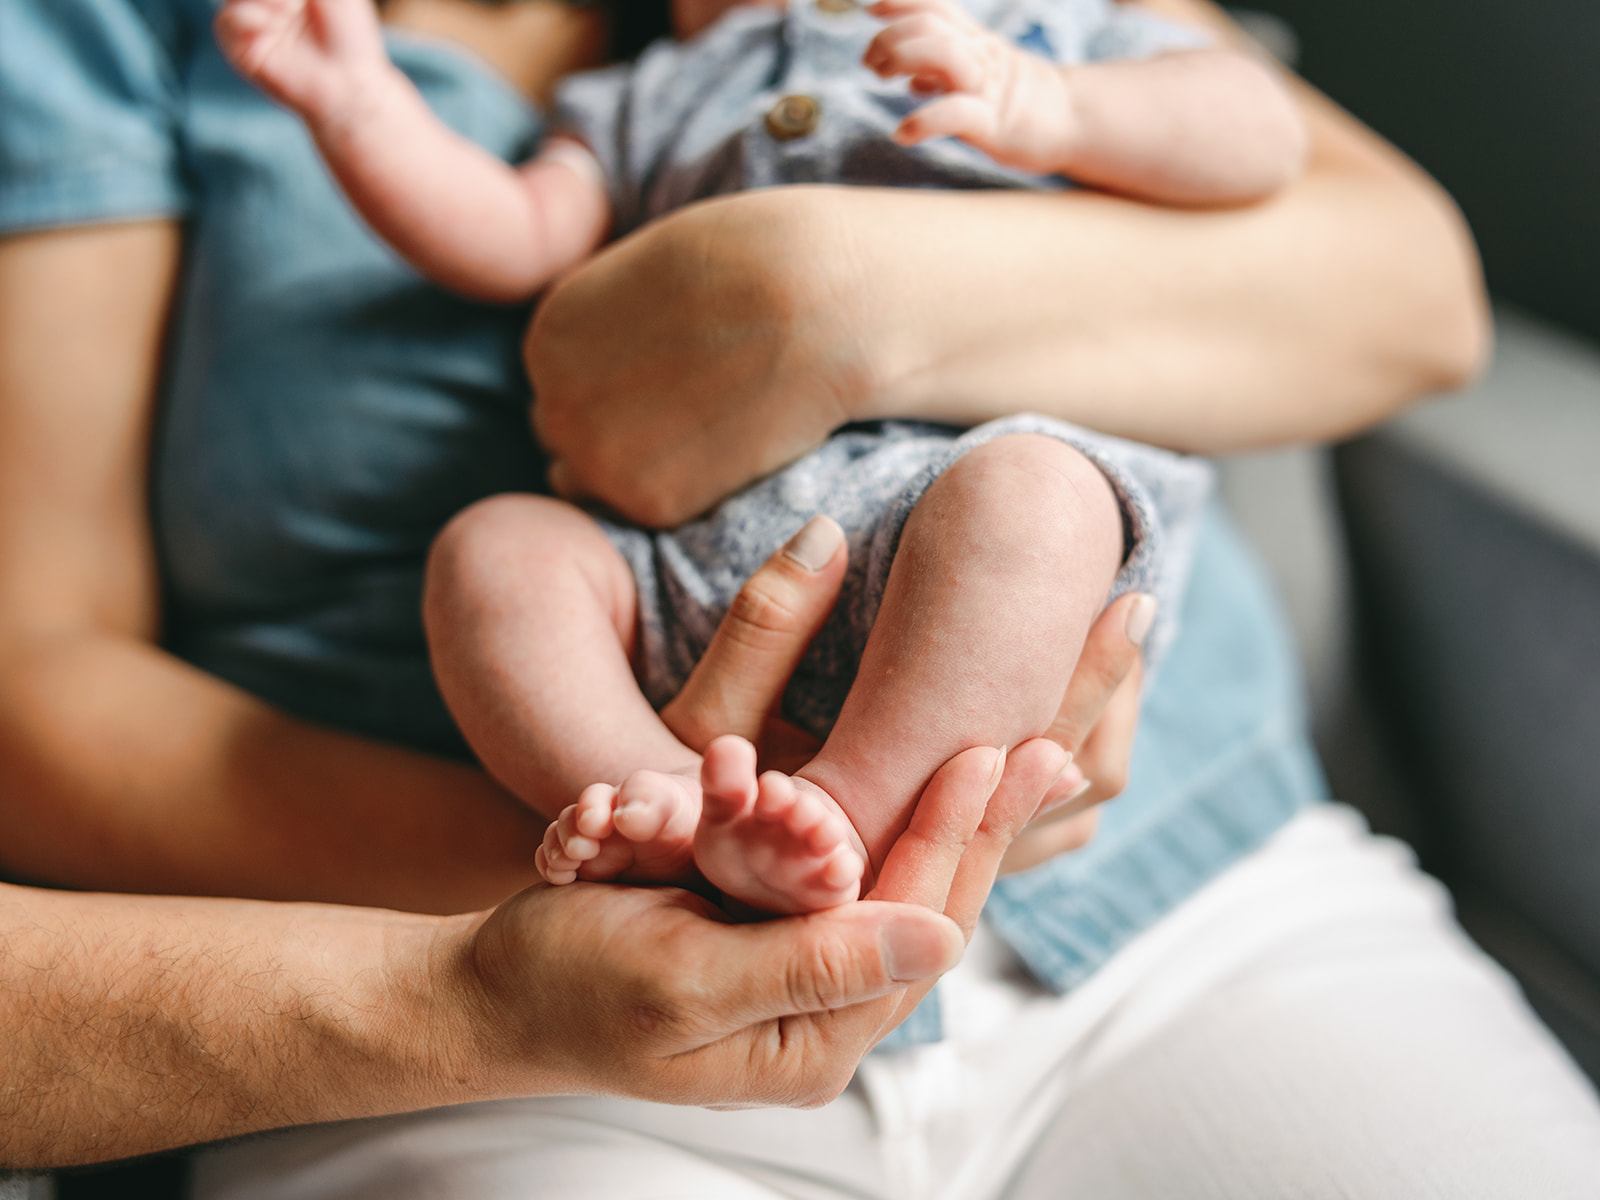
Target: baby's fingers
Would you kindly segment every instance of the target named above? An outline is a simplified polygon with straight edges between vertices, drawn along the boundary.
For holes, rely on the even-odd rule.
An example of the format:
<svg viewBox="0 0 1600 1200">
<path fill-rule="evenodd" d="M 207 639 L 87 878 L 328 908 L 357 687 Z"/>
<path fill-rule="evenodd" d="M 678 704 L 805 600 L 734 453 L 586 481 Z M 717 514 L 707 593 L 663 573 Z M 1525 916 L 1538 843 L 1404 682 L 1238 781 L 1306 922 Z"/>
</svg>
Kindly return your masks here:
<svg viewBox="0 0 1600 1200">
<path fill-rule="evenodd" d="M 863 56 L 863 64 L 884 79 L 911 76 L 914 90 L 924 93 L 980 90 L 984 79 L 984 70 L 971 38 L 948 22 L 936 17 L 914 17 L 894 24 L 879 32 Z"/>
<path fill-rule="evenodd" d="M 214 32 L 226 58 L 243 74 L 252 78 L 261 71 L 266 59 L 281 41 L 286 31 L 303 22 L 303 14 L 287 11 L 281 0 L 232 0 L 218 14 L 214 22 Z"/>
<path fill-rule="evenodd" d="M 957 137 L 983 149 L 993 138 L 997 127 L 994 107 L 988 102 L 975 96 L 953 95 L 931 101 L 907 116 L 895 131 L 894 138 L 901 145 L 912 145 L 938 137 Z"/>
</svg>

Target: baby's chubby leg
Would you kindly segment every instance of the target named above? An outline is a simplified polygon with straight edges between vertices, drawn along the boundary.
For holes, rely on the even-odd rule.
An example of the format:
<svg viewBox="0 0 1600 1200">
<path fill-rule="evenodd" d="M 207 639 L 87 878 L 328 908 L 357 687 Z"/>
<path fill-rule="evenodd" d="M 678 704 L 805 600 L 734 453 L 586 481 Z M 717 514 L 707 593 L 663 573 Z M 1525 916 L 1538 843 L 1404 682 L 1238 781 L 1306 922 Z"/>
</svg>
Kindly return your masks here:
<svg viewBox="0 0 1600 1200">
<path fill-rule="evenodd" d="M 1010 746 L 1046 732 L 1056 714 L 1092 620 L 1104 605 L 1124 553 L 1121 518 L 1115 494 L 1102 472 L 1078 450 L 1054 438 L 1032 434 L 1001 437 L 974 448 L 937 479 L 917 505 L 906 524 L 855 682 L 827 742 L 814 760 L 798 772 L 797 787 L 814 787 L 837 803 L 854 827 L 874 871 L 906 824 L 912 804 L 935 770 L 959 751 L 976 745 Z"/>
<path fill-rule="evenodd" d="M 540 496 L 493 497 L 462 512 L 442 531 L 429 556 L 423 611 L 435 676 L 452 714 L 485 768 L 525 803 L 553 819 L 540 862 L 551 882 L 619 875 L 655 880 L 677 878 L 690 867 L 692 839 L 700 816 L 699 757 L 672 735 L 639 691 L 629 662 L 635 634 L 636 596 L 629 567 L 596 524 L 572 506 Z"/>
</svg>

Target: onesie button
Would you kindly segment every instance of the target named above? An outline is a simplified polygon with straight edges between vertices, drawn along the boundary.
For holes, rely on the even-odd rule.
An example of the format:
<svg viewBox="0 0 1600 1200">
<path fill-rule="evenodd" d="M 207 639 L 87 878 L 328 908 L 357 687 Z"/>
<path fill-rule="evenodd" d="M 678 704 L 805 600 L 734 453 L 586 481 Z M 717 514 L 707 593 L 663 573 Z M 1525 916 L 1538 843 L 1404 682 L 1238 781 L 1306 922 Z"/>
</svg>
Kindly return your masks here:
<svg viewBox="0 0 1600 1200">
<path fill-rule="evenodd" d="M 779 141 L 788 141 L 806 136 L 814 132 L 820 120 L 821 110 L 820 104 L 813 96 L 794 94 L 781 98 L 765 115 L 765 127 L 770 136 Z"/>
<path fill-rule="evenodd" d="M 816 6 L 819 11 L 830 14 L 844 14 L 856 11 L 863 6 L 856 0 L 816 0 Z"/>
</svg>

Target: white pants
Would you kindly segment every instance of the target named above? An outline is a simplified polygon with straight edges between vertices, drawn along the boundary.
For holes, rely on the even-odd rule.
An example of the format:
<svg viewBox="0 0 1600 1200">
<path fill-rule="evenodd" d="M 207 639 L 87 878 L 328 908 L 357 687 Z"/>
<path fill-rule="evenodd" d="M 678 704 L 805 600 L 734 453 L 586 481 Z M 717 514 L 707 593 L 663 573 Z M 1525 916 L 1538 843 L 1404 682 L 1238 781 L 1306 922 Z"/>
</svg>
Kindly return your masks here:
<svg viewBox="0 0 1600 1200">
<path fill-rule="evenodd" d="M 616 1100 L 550 1099 L 488 1104 L 282 1134 L 210 1152 L 198 1165 L 196 1195 L 205 1200 L 495 1198 L 675 1200 L 963 1200 L 1069 1198 L 1507 1198 L 1553 1200 L 1600 1197 L 1600 1108 L 1593 1090 L 1527 1008 L 1515 986 L 1454 925 L 1443 889 L 1417 871 L 1403 846 L 1371 837 L 1349 809 L 1313 808 L 1138 939 L 1069 997 L 1053 997 L 1029 981 L 1005 946 L 982 932 L 943 990 L 947 1041 L 901 1054 L 871 1056 L 841 1099 L 819 1111 L 711 1112 Z"/>
</svg>

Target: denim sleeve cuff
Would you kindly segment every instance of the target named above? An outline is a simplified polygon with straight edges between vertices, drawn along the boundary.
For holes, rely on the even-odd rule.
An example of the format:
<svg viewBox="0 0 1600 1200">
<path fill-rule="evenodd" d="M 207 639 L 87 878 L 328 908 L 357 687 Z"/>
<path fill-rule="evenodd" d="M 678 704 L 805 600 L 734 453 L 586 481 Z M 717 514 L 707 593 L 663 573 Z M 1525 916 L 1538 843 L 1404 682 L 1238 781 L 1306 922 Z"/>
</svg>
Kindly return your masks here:
<svg viewBox="0 0 1600 1200">
<path fill-rule="evenodd" d="M 182 187 L 159 171 L 130 171 L 122 164 L 97 169 L 92 167 L 31 178 L 25 175 L 0 178 L 0 233 L 16 233 L 67 226 L 137 220 L 179 218 L 187 214 L 190 202 Z"/>
</svg>

